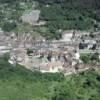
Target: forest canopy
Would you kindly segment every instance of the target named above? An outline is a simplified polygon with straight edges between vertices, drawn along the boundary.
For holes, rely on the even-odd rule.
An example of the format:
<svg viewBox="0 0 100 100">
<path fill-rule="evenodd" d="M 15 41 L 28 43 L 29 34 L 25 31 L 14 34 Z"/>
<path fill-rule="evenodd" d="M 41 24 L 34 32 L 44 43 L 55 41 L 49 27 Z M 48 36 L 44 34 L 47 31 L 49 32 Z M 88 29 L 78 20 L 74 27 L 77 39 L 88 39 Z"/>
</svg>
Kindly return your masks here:
<svg viewBox="0 0 100 100">
<path fill-rule="evenodd" d="M 39 9 L 41 12 L 39 20 L 41 20 L 46 21 L 46 25 L 42 26 L 40 26 L 37 31 L 41 35 L 47 38 L 51 39 L 55 38 L 57 39 L 59 38 L 59 34 L 58 30 L 60 29 L 65 30 L 73 30 L 71 29 L 80 30 L 90 30 L 94 31 L 96 27 L 99 31 L 100 29 L 100 0 L 0 0 L 1 5 L 0 16 L 1 20 L 0 21 L 0 25 L 1 29 L 4 25 L 4 23 L 8 23 L 5 21 L 8 21 L 10 19 L 11 19 L 19 25 L 20 24 L 21 26 L 24 24 L 19 21 L 20 17 L 25 10 L 29 10 L 32 6 L 32 4 L 34 1 L 37 2 L 37 5 L 35 9 Z M 9 8 L 11 9 L 11 13 L 8 17 L 7 13 Z M 9 4 L 6 7 L 2 8 L 2 4 Z M 35 29 L 34 26 L 32 31 L 36 31 L 36 27 Z M 20 3 L 24 3 L 24 6 L 20 5 Z M 16 28 L 13 28 L 11 31 L 19 27 L 16 26 Z M 2 12 L 3 8 L 5 10 Z M 45 30 L 43 33 L 42 30 Z M 41 30 L 39 30 L 40 27 Z M 13 8 L 13 12 L 12 10 Z M 6 20 L 4 19 L 8 19 Z"/>
</svg>

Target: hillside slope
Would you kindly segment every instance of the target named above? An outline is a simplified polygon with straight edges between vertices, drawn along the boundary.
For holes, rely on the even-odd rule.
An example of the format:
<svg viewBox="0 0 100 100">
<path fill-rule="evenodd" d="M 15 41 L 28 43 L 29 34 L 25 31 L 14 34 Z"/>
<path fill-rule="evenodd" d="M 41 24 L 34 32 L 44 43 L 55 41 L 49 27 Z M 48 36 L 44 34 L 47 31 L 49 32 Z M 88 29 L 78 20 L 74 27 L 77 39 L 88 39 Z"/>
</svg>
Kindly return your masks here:
<svg viewBox="0 0 100 100">
<path fill-rule="evenodd" d="M 16 33 L 21 33 L 19 34 L 30 32 L 34 35 L 35 34 L 39 34 L 47 38 L 48 39 L 55 39 L 53 38 L 59 39 L 61 35 L 60 34 L 59 30 L 73 30 L 71 29 L 81 30 L 94 31 L 96 27 L 99 31 L 100 29 L 100 0 L 0 0 L 0 27 L 5 31 L 11 32 L 12 31 Z M 24 12 L 33 10 L 33 8 L 41 11 L 39 21 L 43 20 L 42 21 L 46 22 L 46 24 L 41 26 L 36 26 L 34 27 L 28 24 L 24 23 L 20 20 L 20 18 Z"/>
<path fill-rule="evenodd" d="M 59 29 L 64 30 L 68 30 L 72 29 L 81 30 L 94 31 L 96 27 L 99 31 L 100 29 L 100 24 L 99 26 L 100 18 L 100 0 L 35 0 L 38 1 L 40 5 L 39 6 L 39 7 L 41 11 L 41 15 L 40 19 L 43 20 L 47 21 L 46 28 L 48 29 L 48 33 L 51 33 L 48 35 L 52 37 L 50 38 L 56 37 L 54 38 L 59 38 Z"/>
<path fill-rule="evenodd" d="M 17 65 L 16 67 L 12 66 L 8 63 L 7 62 L 7 58 L 5 57 L 1 58 L 0 59 L 0 100 L 99 100 L 100 98 L 99 91 L 100 93 L 100 72 L 90 71 L 85 72 L 78 75 L 74 75 L 64 78 L 62 74 L 56 74 L 58 73 L 53 74 L 47 73 L 49 74 L 42 74 L 38 72 L 32 72 L 28 70 L 21 66 Z"/>
</svg>

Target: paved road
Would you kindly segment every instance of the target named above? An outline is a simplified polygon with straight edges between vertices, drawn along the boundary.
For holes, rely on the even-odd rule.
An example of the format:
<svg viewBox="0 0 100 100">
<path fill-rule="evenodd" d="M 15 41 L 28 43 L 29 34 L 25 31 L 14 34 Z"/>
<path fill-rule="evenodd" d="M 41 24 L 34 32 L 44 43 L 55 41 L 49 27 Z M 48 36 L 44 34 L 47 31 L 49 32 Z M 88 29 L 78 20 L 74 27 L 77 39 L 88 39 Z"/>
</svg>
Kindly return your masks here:
<svg viewBox="0 0 100 100">
<path fill-rule="evenodd" d="M 79 53 L 96 53 L 96 52 L 100 53 L 100 50 L 79 50 Z"/>
</svg>

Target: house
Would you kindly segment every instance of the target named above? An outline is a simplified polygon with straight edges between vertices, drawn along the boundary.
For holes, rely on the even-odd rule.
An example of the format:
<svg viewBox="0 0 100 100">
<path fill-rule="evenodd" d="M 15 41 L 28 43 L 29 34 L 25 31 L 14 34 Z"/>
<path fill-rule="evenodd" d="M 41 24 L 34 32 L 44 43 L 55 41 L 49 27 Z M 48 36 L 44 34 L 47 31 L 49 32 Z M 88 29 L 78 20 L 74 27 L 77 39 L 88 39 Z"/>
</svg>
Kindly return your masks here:
<svg viewBox="0 0 100 100">
<path fill-rule="evenodd" d="M 61 41 L 71 41 L 73 35 L 73 31 L 65 31 L 62 33 L 62 37 Z"/>
<path fill-rule="evenodd" d="M 38 24 L 37 23 L 39 19 L 40 11 L 41 10 L 33 10 L 30 12 L 24 13 L 21 17 L 22 22 L 31 24 L 32 25 Z"/>
<path fill-rule="evenodd" d="M 49 72 L 50 73 L 55 73 L 61 71 L 63 68 L 63 63 L 58 61 L 56 62 L 51 62 L 43 64 L 40 66 L 40 72 L 45 73 Z"/>
<path fill-rule="evenodd" d="M 79 38 L 80 36 L 81 31 L 80 33 L 80 31 L 68 30 L 67 31 L 63 31 L 62 33 L 62 37 L 61 41 L 66 41 L 64 42 L 68 41 L 66 42 L 70 41 L 71 42 L 73 40 L 75 40 Z"/>
</svg>

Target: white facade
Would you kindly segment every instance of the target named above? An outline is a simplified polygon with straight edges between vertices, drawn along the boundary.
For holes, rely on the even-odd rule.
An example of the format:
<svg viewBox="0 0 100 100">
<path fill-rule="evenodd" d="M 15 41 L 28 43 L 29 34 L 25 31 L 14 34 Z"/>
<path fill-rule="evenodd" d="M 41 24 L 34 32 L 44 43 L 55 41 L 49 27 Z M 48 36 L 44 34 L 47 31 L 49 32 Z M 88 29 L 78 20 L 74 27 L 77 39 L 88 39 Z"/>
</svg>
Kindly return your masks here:
<svg viewBox="0 0 100 100">
<path fill-rule="evenodd" d="M 75 59 L 78 60 L 80 59 L 80 53 L 78 52 L 76 53 L 75 54 Z"/>
<path fill-rule="evenodd" d="M 70 33 L 66 33 L 65 35 L 64 33 L 61 40 L 64 41 L 71 41 L 72 35 L 74 34 Z"/>
</svg>

